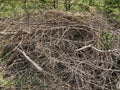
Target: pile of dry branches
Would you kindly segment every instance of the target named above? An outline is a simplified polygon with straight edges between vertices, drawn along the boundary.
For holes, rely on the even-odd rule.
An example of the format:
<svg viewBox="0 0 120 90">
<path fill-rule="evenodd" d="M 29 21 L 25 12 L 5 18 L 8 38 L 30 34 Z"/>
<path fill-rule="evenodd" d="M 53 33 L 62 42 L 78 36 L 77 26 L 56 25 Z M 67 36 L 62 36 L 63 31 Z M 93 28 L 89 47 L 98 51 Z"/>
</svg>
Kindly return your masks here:
<svg viewBox="0 0 120 90">
<path fill-rule="evenodd" d="M 35 90 L 46 90 L 115 90 L 117 82 L 119 81 L 120 67 L 120 50 L 119 52 L 120 44 L 120 39 L 119 35 L 113 29 L 105 20 L 102 15 L 85 15 L 80 14 L 78 15 L 65 13 L 60 11 L 53 10 L 51 11 L 46 11 L 37 13 L 37 14 L 21 17 L 14 19 L 1 20 L 1 30 L 0 35 L 2 51 L 2 60 L 4 63 L 4 67 L 9 70 L 9 76 L 16 76 L 19 74 L 30 74 L 38 76 L 42 81 L 45 87 L 38 87 L 41 85 L 35 85 L 29 81 L 30 86 L 32 84 L 31 88 L 35 88 Z M 100 43 L 102 42 L 100 37 L 101 33 L 107 33 L 105 32 L 111 33 L 114 37 L 111 49 L 104 49 Z"/>
</svg>

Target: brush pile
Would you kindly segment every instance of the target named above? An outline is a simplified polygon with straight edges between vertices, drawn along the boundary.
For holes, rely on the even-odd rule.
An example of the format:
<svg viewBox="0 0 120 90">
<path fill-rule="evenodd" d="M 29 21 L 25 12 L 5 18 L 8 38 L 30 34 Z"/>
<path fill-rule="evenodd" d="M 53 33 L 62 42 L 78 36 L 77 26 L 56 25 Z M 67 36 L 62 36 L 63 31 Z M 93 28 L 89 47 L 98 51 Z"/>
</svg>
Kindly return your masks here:
<svg viewBox="0 0 120 90">
<path fill-rule="evenodd" d="M 17 88 L 24 88 L 23 90 L 29 89 L 36 90 L 115 90 L 117 82 L 119 81 L 120 71 L 120 37 L 119 33 L 115 31 L 113 27 L 108 24 L 105 19 L 102 15 L 91 15 L 81 14 L 77 15 L 63 12 L 55 10 L 49 11 L 42 11 L 36 14 L 32 15 L 26 15 L 18 18 L 18 17 L 14 19 L 0 20 L 0 34 L 1 44 L 0 46 L 2 51 L 1 55 L 4 68 L 8 70 L 8 77 L 14 76 L 13 80 L 18 80 L 18 76 L 24 78 L 21 84 L 15 83 L 11 85 Z M 29 62 L 25 56 L 29 57 L 35 64 L 43 70 L 40 73 L 33 64 Z M 27 55 L 25 55 L 18 50 L 20 50 Z"/>
</svg>

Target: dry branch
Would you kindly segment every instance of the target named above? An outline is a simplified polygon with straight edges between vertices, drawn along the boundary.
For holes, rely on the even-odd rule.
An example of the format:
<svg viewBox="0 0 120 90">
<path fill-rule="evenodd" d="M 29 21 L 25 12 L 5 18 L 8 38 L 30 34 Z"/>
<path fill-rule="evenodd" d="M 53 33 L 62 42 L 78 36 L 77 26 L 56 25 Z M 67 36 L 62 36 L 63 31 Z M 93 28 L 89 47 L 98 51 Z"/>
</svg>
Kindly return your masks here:
<svg viewBox="0 0 120 90">
<path fill-rule="evenodd" d="M 16 50 L 23 54 L 23 55 L 26 59 L 28 61 L 39 71 L 41 72 L 43 69 L 39 66 L 28 56 L 27 55 L 24 51 L 18 48 Z"/>
<path fill-rule="evenodd" d="M 86 49 L 86 48 L 90 48 L 90 47 L 96 51 L 103 53 L 108 52 L 116 51 L 118 49 L 108 50 L 102 50 L 98 49 L 90 44 L 91 45 L 88 45 L 78 49 L 76 49 L 76 51 L 80 51 Z"/>
<path fill-rule="evenodd" d="M 18 33 L 16 32 L 0 32 L 0 35 L 12 35 Z"/>
<path fill-rule="evenodd" d="M 85 49 L 91 47 L 91 43 L 90 45 L 85 46 L 76 50 L 76 51 L 80 51 Z"/>
</svg>

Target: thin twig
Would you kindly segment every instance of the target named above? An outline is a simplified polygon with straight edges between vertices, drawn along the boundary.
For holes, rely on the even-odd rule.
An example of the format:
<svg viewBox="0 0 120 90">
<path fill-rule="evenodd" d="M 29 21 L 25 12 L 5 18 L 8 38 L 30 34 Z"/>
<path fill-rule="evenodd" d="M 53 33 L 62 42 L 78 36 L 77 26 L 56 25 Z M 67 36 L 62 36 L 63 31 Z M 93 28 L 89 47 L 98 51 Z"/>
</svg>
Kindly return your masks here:
<svg viewBox="0 0 120 90">
<path fill-rule="evenodd" d="M 91 43 L 90 45 L 85 46 L 76 50 L 76 51 L 80 51 L 85 49 L 91 47 Z"/>
<path fill-rule="evenodd" d="M 0 35 L 13 35 L 17 33 L 18 32 L 0 32 Z"/>
<path fill-rule="evenodd" d="M 102 50 L 98 49 L 90 44 L 91 45 L 88 45 L 78 49 L 76 49 L 76 51 L 80 51 L 86 49 L 86 48 L 90 48 L 90 47 L 96 51 L 101 52 L 103 53 L 108 52 L 116 51 L 118 49 L 108 50 Z"/>
<path fill-rule="evenodd" d="M 64 35 L 68 30 L 68 28 L 66 28 L 66 29 L 63 33 L 61 37 L 57 42 L 56 45 L 59 44 L 59 43 L 62 39 L 64 36 Z"/>
</svg>

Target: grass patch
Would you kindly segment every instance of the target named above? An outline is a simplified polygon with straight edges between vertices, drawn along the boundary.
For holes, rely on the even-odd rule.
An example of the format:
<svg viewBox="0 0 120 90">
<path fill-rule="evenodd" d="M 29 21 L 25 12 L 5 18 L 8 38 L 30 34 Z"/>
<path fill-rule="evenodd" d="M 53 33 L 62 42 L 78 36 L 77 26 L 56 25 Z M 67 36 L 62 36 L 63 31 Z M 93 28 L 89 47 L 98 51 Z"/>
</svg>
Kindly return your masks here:
<svg viewBox="0 0 120 90">
<path fill-rule="evenodd" d="M 113 43 L 115 38 L 111 33 L 106 32 L 102 32 L 100 35 L 100 44 L 102 47 L 102 49 L 107 50 L 111 49 L 113 47 Z"/>
</svg>

